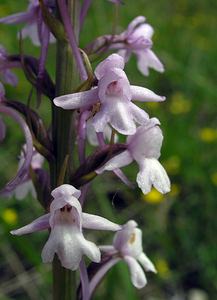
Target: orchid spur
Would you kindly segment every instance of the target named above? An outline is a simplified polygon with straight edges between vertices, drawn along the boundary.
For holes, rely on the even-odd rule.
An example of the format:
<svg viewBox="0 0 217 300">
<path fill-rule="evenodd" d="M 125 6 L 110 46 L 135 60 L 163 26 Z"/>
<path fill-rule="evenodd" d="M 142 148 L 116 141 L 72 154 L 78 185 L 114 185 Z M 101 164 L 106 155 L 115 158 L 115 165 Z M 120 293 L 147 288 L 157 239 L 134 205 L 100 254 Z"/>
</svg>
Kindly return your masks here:
<svg viewBox="0 0 217 300">
<path fill-rule="evenodd" d="M 122 57 L 117 54 L 113 54 L 98 65 L 95 71 L 96 78 L 98 79 L 98 86 L 87 91 L 61 96 L 54 99 L 54 104 L 67 110 L 76 109 L 91 110 L 92 106 L 97 103 L 100 103 L 100 110 L 95 115 L 92 122 L 96 132 L 104 132 L 106 126 L 109 124 L 118 132 L 125 135 L 133 135 L 136 131 L 136 124 L 144 124 L 148 118 L 147 113 L 132 103 L 132 100 L 142 101 L 164 101 L 166 97 L 159 96 L 148 89 L 138 86 L 130 85 L 127 76 L 123 70 L 124 66 L 124 61 Z"/>
<path fill-rule="evenodd" d="M 78 199 L 82 193 L 72 186 L 67 184 L 64 184 L 53 190 L 51 194 L 54 199 L 51 204 L 50 208 L 50 212 L 40 217 L 29 224 L 19 229 L 10 232 L 15 235 L 21 235 L 30 233 L 51 228 L 51 232 L 49 238 L 42 251 L 42 259 L 44 263 L 52 262 L 55 253 L 57 254 L 63 267 L 73 270 L 77 270 L 83 254 L 89 257 L 93 262 L 100 262 L 100 252 L 98 247 L 93 243 L 85 239 L 82 232 L 82 228 L 102 230 L 107 230 L 116 231 L 121 229 L 122 227 L 102 217 L 82 212 L 82 208 Z"/>
</svg>

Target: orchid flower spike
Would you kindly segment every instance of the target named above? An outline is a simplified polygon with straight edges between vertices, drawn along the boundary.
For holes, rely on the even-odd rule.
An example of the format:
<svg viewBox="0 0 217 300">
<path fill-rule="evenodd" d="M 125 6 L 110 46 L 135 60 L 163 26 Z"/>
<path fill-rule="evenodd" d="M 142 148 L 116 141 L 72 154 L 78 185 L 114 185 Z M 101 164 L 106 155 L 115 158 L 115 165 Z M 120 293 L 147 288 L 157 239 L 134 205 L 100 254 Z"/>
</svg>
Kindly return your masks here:
<svg viewBox="0 0 217 300">
<path fill-rule="evenodd" d="M 28 174 L 24 181 L 19 184 L 15 189 L 15 190 L 10 193 L 9 194 L 10 197 L 14 195 L 16 199 L 21 200 L 25 198 L 30 193 L 35 200 L 37 196 L 36 193 L 33 183 L 29 175 L 30 174 Z M 37 152 L 35 148 L 33 148 L 33 154 L 32 158 L 31 165 L 32 170 L 36 171 L 37 169 L 41 169 L 44 162 L 44 158 L 41 154 Z M 19 158 L 18 171 L 21 167 L 25 159 L 26 145 L 24 145 Z"/>
<path fill-rule="evenodd" d="M 158 159 L 160 156 L 160 150 L 162 145 L 163 137 L 162 132 L 158 125 L 160 124 L 159 119 L 153 118 L 148 120 L 145 124 L 137 128 L 137 130 L 135 134 L 127 138 L 127 150 L 109 160 L 104 166 L 96 171 L 99 174 L 106 170 L 108 171 L 112 171 L 122 167 L 130 164 L 134 160 L 138 163 L 140 171 L 137 175 L 137 184 L 141 189 L 144 194 L 146 194 L 150 192 L 152 185 L 160 192 L 164 194 L 170 191 L 170 181 L 166 172 L 162 165 L 159 163 Z"/>
<path fill-rule="evenodd" d="M 107 264 L 113 265 L 112 260 L 116 263 L 121 260 L 125 261 L 129 268 L 132 283 L 136 288 L 141 289 L 147 284 L 147 280 L 144 272 L 140 265 L 141 264 L 145 271 L 150 271 L 156 273 L 156 270 L 153 264 L 143 251 L 142 242 L 142 231 L 137 227 L 137 223 L 131 219 L 124 225 L 122 229 L 116 233 L 113 241 L 113 245 L 100 246 L 100 250 L 107 254 L 109 256 L 113 257 L 111 261 Z M 98 275 L 97 273 L 93 278 L 90 283 L 90 289 L 92 293 L 96 285 L 105 273 L 104 271 L 109 270 L 105 265 L 104 269 L 100 270 Z"/>
<path fill-rule="evenodd" d="M 99 262 L 101 258 L 99 248 L 93 243 L 85 239 L 83 235 L 82 228 L 101 230 L 107 230 L 116 231 L 121 229 L 121 226 L 109 221 L 106 219 L 99 216 L 86 213 L 83 213 L 80 203 L 78 199 L 82 193 L 71 185 L 67 184 L 64 184 L 53 190 L 51 194 L 54 199 L 51 204 L 50 209 L 50 213 L 44 215 L 35 220 L 31 223 L 19 229 L 10 232 L 15 235 L 21 235 L 50 228 L 51 230 L 49 238 L 42 251 L 42 259 L 44 263 L 52 262 L 55 253 L 57 254 L 63 267 L 73 270 L 78 268 L 83 255 L 87 255 L 91 261 Z"/>
<path fill-rule="evenodd" d="M 73 109 L 91 109 L 93 105 L 99 102 L 100 108 L 93 118 L 93 125 L 96 132 L 103 132 L 108 124 L 121 134 L 128 135 L 133 135 L 136 131 L 136 124 L 143 124 L 147 121 L 148 117 L 147 113 L 132 103 L 132 100 L 143 101 L 151 101 L 156 102 L 165 100 L 165 97 L 158 96 L 154 92 L 142 87 L 130 85 L 127 76 L 123 70 L 124 66 L 124 60 L 119 54 L 112 54 L 98 65 L 95 71 L 95 74 L 98 80 L 98 86 L 88 91 L 87 91 L 61 96 L 54 99 L 54 104 L 59 107 L 70 110 Z"/>
<path fill-rule="evenodd" d="M 30 3 L 26 12 L 17 13 L 12 15 L 1 18 L 0 19 L 0 23 L 9 24 L 15 24 L 26 23 L 26 24 L 22 31 L 22 35 L 25 39 L 25 37 L 29 37 L 32 41 L 32 43 L 36 46 L 40 46 L 43 38 L 43 35 L 45 35 L 45 31 L 48 30 L 47 27 L 43 21 L 39 0 L 29 0 Z M 54 9 L 54 4 L 55 6 L 54 0 L 45 0 L 45 4 L 47 5 L 50 10 Z M 55 40 L 54 36 L 50 33 L 50 41 L 52 44 Z"/>
<path fill-rule="evenodd" d="M 13 63 L 8 61 L 8 57 L 7 53 L 5 49 L 1 44 L 0 47 L 0 77 L 4 83 L 11 84 L 9 85 L 16 86 L 18 82 L 18 80 L 16 76 L 10 69 L 15 66 L 17 66 L 17 63 Z"/>
<path fill-rule="evenodd" d="M 153 68 L 155 70 L 159 72 L 164 72 L 164 67 L 163 65 L 155 54 L 151 49 L 152 43 L 152 37 L 154 32 L 153 27 L 145 22 L 146 18 L 142 16 L 138 16 L 129 24 L 127 30 L 119 35 L 115 36 L 115 40 L 122 40 L 126 42 L 122 43 L 112 43 L 111 48 L 114 49 L 120 49 L 118 53 L 120 55 L 124 58 L 125 62 L 127 62 L 132 54 L 135 54 L 137 58 L 137 66 L 140 72 L 145 76 L 149 75 L 149 68 Z"/>
</svg>

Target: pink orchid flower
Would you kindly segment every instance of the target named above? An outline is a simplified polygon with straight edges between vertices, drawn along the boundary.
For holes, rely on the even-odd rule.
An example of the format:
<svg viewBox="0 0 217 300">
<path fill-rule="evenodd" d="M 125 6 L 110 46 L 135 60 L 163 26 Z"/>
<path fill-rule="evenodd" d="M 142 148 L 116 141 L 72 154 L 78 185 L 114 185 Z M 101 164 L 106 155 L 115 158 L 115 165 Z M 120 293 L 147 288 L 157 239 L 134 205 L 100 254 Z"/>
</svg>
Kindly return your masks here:
<svg viewBox="0 0 217 300">
<path fill-rule="evenodd" d="M 61 96 L 54 99 L 54 104 L 67 110 L 83 108 L 81 109 L 90 109 L 95 104 L 99 102 L 100 104 L 100 110 L 95 115 L 92 122 L 96 132 L 104 132 L 105 128 L 108 124 L 121 134 L 128 135 L 133 135 L 136 131 L 136 124 L 144 124 L 148 118 L 148 114 L 133 103 L 132 100 L 142 101 L 151 101 L 155 102 L 160 101 L 164 101 L 166 97 L 159 96 L 150 90 L 139 86 L 130 85 L 128 78 L 123 70 L 124 66 L 124 60 L 119 54 L 113 54 L 98 65 L 95 71 L 95 74 L 98 80 L 98 86 L 90 90 L 82 92 Z"/>
<path fill-rule="evenodd" d="M 119 55 L 123 56 L 126 63 L 132 54 L 135 54 L 137 58 L 137 66 L 140 72 L 145 76 L 149 75 L 149 68 L 153 68 L 155 70 L 159 72 L 163 72 L 165 68 L 153 51 L 151 50 L 152 42 L 151 40 L 154 32 L 153 27 L 145 22 L 146 18 L 142 16 L 138 16 L 130 23 L 126 31 L 114 37 L 113 42 L 123 39 L 124 43 L 113 43 L 111 47 L 113 49 L 120 49 L 118 53 Z"/>
<path fill-rule="evenodd" d="M 146 270 L 144 271 L 150 271 L 156 273 L 156 270 L 153 264 L 143 251 L 142 242 L 142 232 L 137 226 L 137 222 L 131 220 L 124 225 L 121 230 L 116 233 L 113 241 L 113 245 L 108 245 L 100 246 L 100 250 L 112 258 L 108 262 L 104 264 L 100 270 L 94 275 L 90 282 L 90 294 L 94 291 L 95 287 L 110 268 L 117 263 L 122 260 L 127 263 L 130 272 L 132 284 L 139 289 L 143 288 L 147 284 L 147 280 L 144 272 L 140 265 Z"/>
<path fill-rule="evenodd" d="M 40 46 L 44 35 L 46 35 L 47 29 L 48 31 L 47 27 L 43 21 L 40 7 L 39 0 L 29 0 L 30 3 L 26 12 L 17 13 L 12 15 L 1 18 L 0 19 L 0 23 L 9 24 L 15 24 L 26 23 L 26 24 L 22 30 L 22 37 L 24 38 L 29 37 L 32 41 L 32 43 L 36 46 Z M 54 1 L 52 0 L 46 0 L 45 3 L 51 10 L 54 6 Z M 55 42 L 55 38 L 51 33 L 50 35 L 50 41 L 51 43 Z"/>
<path fill-rule="evenodd" d="M 99 262 L 101 257 L 99 248 L 93 243 L 85 239 L 83 235 L 82 228 L 102 230 L 107 230 L 116 231 L 121 229 L 122 227 L 102 217 L 82 212 L 81 204 L 78 200 L 81 194 L 81 192 L 69 184 L 64 184 L 53 190 L 51 194 L 54 199 L 51 204 L 50 209 L 50 213 L 44 215 L 35 220 L 31 223 L 19 229 L 10 232 L 15 235 L 22 235 L 50 228 L 51 230 L 49 238 L 42 251 L 42 260 L 46 263 L 52 262 L 55 254 L 57 254 L 63 267 L 73 270 L 77 269 L 81 260 L 83 255 L 87 255 L 91 261 Z"/>
<path fill-rule="evenodd" d="M 158 159 L 160 156 L 160 150 L 162 145 L 163 137 L 162 132 L 158 125 L 160 124 L 158 119 L 152 118 L 143 125 L 137 128 L 137 130 L 135 134 L 127 138 L 127 150 L 116 156 L 110 160 L 101 168 L 97 170 L 97 173 L 101 173 L 104 171 L 113 171 L 122 167 L 129 165 L 134 160 L 138 163 L 139 167 L 139 171 L 137 175 L 137 184 L 141 189 L 144 194 L 146 194 L 150 192 L 152 185 L 160 192 L 164 194 L 170 191 L 170 181 L 166 172 L 162 165 L 159 163 Z"/>
</svg>

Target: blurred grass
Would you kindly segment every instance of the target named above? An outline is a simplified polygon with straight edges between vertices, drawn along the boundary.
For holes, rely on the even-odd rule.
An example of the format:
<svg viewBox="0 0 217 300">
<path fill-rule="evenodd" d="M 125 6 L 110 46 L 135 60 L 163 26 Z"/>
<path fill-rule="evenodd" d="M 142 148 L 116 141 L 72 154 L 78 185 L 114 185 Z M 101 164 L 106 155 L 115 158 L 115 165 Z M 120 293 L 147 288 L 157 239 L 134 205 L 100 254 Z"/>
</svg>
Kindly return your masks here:
<svg viewBox="0 0 217 300">
<path fill-rule="evenodd" d="M 216 99 L 217 91 L 216 80 L 217 76 L 216 67 L 217 56 L 216 47 L 216 13 L 217 5 L 216 1 L 191 0 L 167 0 L 151 1 L 141 0 L 133 1 L 125 0 L 125 4 L 120 9 L 118 32 L 122 31 L 132 19 L 138 15 L 144 15 L 155 30 L 153 49 L 165 64 L 166 71 L 163 75 L 151 70 L 149 78 L 141 76 L 136 68 L 135 58 L 127 65 L 126 70 L 131 82 L 148 87 L 157 93 L 167 96 L 167 102 L 159 104 L 145 103 L 144 107 L 149 114 L 160 118 L 165 139 L 162 150 L 161 160 L 167 169 L 174 187 L 171 193 L 161 198 L 154 192 L 144 197 L 138 189 L 132 191 L 125 187 L 112 175 L 106 174 L 95 180 L 89 195 L 87 211 L 98 213 L 120 222 L 124 222 L 130 218 L 135 218 L 143 229 L 144 248 L 150 258 L 155 262 L 158 269 L 158 275 L 147 274 L 149 285 L 141 291 L 135 290 L 130 283 L 128 271 L 124 264 L 120 264 L 110 271 L 109 275 L 97 292 L 95 299 L 130 299 L 168 299 L 182 290 L 185 295 L 193 288 L 203 289 L 211 300 L 216 298 L 217 290 L 217 269 L 216 233 L 217 229 L 216 214 L 217 208 L 215 175 L 217 171 L 216 158 Z M 1 274 L 0 291 L 0 299 L 50 299 L 50 286 L 49 267 L 41 264 L 40 252 L 47 236 L 46 232 L 24 237 L 11 237 L 8 233 L 11 229 L 25 224 L 43 212 L 38 204 L 29 197 L 23 201 L 13 199 L 1 200 L 0 205 L 1 241 L 2 245 L 0 253 L 1 260 L 0 267 Z M 81 45 L 83 46 L 99 35 L 111 32 L 114 9 L 110 1 L 94 0 L 82 32 Z M 8 133 L 5 141 L 1 146 L 1 158 L 0 180 L 2 184 L 13 175 L 16 169 L 16 157 L 19 153 L 23 139 L 21 133 L 11 121 L 7 121 Z M 18 43 L 16 36 L 20 26 L 10 26 L 0 25 L 1 43 L 12 53 L 18 53 Z M 6 87 L 8 99 L 27 100 L 30 86 L 24 79 L 22 72 L 16 71 L 20 78 L 18 88 Z M 27 1 L 0 0 L 0 17 L 23 10 L 26 6 Z M 44 99 L 40 112 L 48 125 L 50 118 L 49 99 Z M 111 243 L 111 235 L 107 233 L 103 235 L 89 232 L 86 235 L 101 242 Z M 26 39 L 24 45 L 26 53 L 38 56 L 40 51 Z M 15 210 L 17 217 L 16 223 L 4 219 L 5 211 L 9 208 Z M 138 168 L 130 166 L 125 172 L 133 181 Z M 10 258 L 12 254 L 18 263 L 18 268 L 12 268 Z M 48 65 L 49 71 L 54 78 L 54 65 L 51 59 Z M 28 292 L 29 284 L 34 284 L 36 292 L 30 296 Z M 54 59 L 55 48 L 51 47 L 49 56 Z M 19 277 L 24 273 L 24 279 Z"/>
</svg>

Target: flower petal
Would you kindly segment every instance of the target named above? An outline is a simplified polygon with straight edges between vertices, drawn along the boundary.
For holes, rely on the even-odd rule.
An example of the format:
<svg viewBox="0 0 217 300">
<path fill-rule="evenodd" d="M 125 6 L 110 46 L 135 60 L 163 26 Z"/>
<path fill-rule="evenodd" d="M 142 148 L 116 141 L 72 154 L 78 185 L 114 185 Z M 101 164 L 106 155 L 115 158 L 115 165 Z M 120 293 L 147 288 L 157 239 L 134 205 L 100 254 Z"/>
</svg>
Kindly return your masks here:
<svg viewBox="0 0 217 300">
<path fill-rule="evenodd" d="M 31 21 L 32 17 L 32 16 L 33 15 L 28 12 L 23 12 L 19 13 L 11 15 L 1 18 L 0 19 L 0 23 L 9 24 L 15 24 L 27 22 Z"/>
<path fill-rule="evenodd" d="M 142 252 L 138 258 L 137 258 L 146 271 L 150 271 L 156 273 L 157 273 L 157 272 L 153 264 L 149 258 L 148 258 L 144 252 L 143 253 Z"/>
<path fill-rule="evenodd" d="M 146 49 L 145 51 L 142 50 L 136 51 L 137 59 L 137 66 L 139 70 L 143 75 L 147 76 L 149 73 L 149 67 L 152 68 L 157 71 L 162 72 L 164 71 L 164 67 L 163 65 L 154 53 L 150 49 Z"/>
<path fill-rule="evenodd" d="M 9 84 L 13 86 L 16 86 L 18 84 L 18 80 L 17 76 L 8 69 L 6 70 L 5 70 L 3 74 L 4 82 Z"/>
<path fill-rule="evenodd" d="M 99 216 L 86 213 L 82 213 L 82 227 L 84 228 L 100 230 L 106 230 L 117 231 L 121 229 L 122 227 L 119 225 L 110 221 L 105 218 Z"/>
<path fill-rule="evenodd" d="M 144 287 L 147 283 L 147 280 L 145 274 L 143 270 L 139 264 L 134 258 L 129 256 L 125 256 L 124 259 L 126 262 L 130 270 L 132 284 L 137 288 L 140 289 Z"/>
<path fill-rule="evenodd" d="M 123 224 L 123 229 L 117 232 L 114 237 L 113 242 L 114 247 L 121 252 L 125 249 L 132 234 L 136 228 L 137 227 L 137 223 L 133 220 L 129 220 L 124 226 Z"/>
<path fill-rule="evenodd" d="M 160 156 L 160 152 L 162 144 L 163 138 L 162 132 L 158 125 L 158 119 L 154 118 L 147 120 L 147 122 L 143 125 L 137 128 L 137 130 L 136 134 L 127 138 L 128 149 L 132 156 L 143 169 L 143 164 L 145 163 L 144 159 L 147 158 L 153 158 L 158 159 Z"/>
<path fill-rule="evenodd" d="M 122 252 L 133 257 L 137 259 L 138 256 L 143 252 L 142 243 L 142 232 L 140 228 L 136 228 L 132 229 L 129 241 L 128 241 L 127 245 L 124 246 L 126 247 L 123 247 Z"/>
<path fill-rule="evenodd" d="M 151 159 L 145 159 L 144 163 L 141 170 L 140 171 L 137 175 L 137 182 L 143 193 L 146 194 L 150 192 L 152 185 L 162 194 L 167 193 L 170 191 L 170 181 L 167 174 L 165 170 L 162 166 L 158 161 L 159 160 L 152 158 L 154 159 L 149 158 Z"/>
<path fill-rule="evenodd" d="M 102 167 L 96 170 L 96 173 L 99 174 L 105 171 L 112 171 L 116 169 L 120 168 L 129 164 L 133 161 L 133 159 L 128 150 L 127 150 L 114 157 L 110 160 Z"/>
<path fill-rule="evenodd" d="M 81 191 L 77 189 L 73 186 L 68 184 L 64 184 L 54 189 L 51 194 L 54 198 L 61 198 L 63 197 L 74 196 L 75 198 L 79 198 L 81 194 Z"/>
<path fill-rule="evenodd" d="M 141 25 L 140 24 L 144 23 L 146 19 L 144 16 L 138 16 L 132 20 L 129 24 L 127 29 L 127 33 L 130 34 L 132 34 L 138 25 L 140 27 Z"/>
<path fill-rule="evenodd" d="M 15 190 L 15 197 L 16 199 L 21 200 L 25 198 L 28 194 L 29 193 L 31 193 L 34 199 L 36 199 L 36 194 L 34 186 L 31 180 L 28 180 L 24 182 L 17 186 Z"/>
<path fill-rule="evenodd" d="M 48 213 L 34 220 L 34 221 L 27 225 L 16 230 L 11 231 L 11 234 L 16 235 L 22 235 L 30 233 L 44 230 L 49 228 L 50 227 L 49 223 L 50 213 Z"/>
<path fill-rule="evenodd" d="M 142 37 L 147 39 L 151 39 L 153 35 L 154 31 L 152 26 L 146 23 L 147 24 L 142 24 L 136 28 L 136 29 L 133 34 L 133 38 L 134 36 L 137 37 Z"/>
<path fill-rule="evenodd" d="M 68 204 L 73 207 L 74 207 L 80 212 L 81 212 L 81 208 L 78 199 L 72 196 L 65 196 L 65 195 L 61 197 L 55 197 L 55 199 L 51 202 L 50 209 L 51 213 L 54 214 L 55 212 L 56 211 L 62 208 L 66 205 Z"/>
<path fill-rule="evenodd" d="M 149 116 L 145 111 L 134 104 L 132 103 L 130 103 L 130 110 L 134 120 L 139 124 L 145 124 L 149 118 Z"/>
<path fill-rule="evenodd" d="M 165 100 L 166 98 L 164 96 L 160 96 L 156 94 L 150 90 L 146 88 L 138 86 L 131 85 L 130 87 L 132 95 L 132 99 L 136 100 L 134 101 L 149 102 L 147 101 L 156 102 L 160 102 Z"/>
<path fill-rule="evenodd" d="M 98 83 L 99 93 L 98 92 L 99 98 L 101 103 L 105 103 L 109 104 L 113 99 L 113 105 L 115 104 L 115 100 L 117 99 L 121 99 L 127 101 L 131 101 L 131 95 L 130 84 L 125 72 L 122 69 L 118 68 L 113 68 L 108 72 L 101 78 L 100 79 Z"/>
<path fill-rule="evenodd" d="M 44 158 L 41 154 L 36 151 L 33 154 L 31 165 L 32 169 L 34 170 L 42 168 L 42 166 L 44 162 Z"/>
<path fill-rule="evenodd" d="M 60 260 L 62 266 L 68 269 L 74 270 L 78 269 L 82 256 L 81 245 L 80 240 L 80 236 L 83 236 L 79 229 L 75 226 L 69 226 L 66 224 L 57 224 L 51 231 L 49 238 L 44 247 L 42 251 L 42 259 L 45 264 L 52 261 L 55 253 L 57 253 L 58 257 Z"/>
<path fill-rule="evenodd" d="M 97 78 L 98 79 L 99 79 L 104 76 L 107 72 L 114 68 L 124 69 L 125 62 L 124 61 L 123 57 L 117 54 L 113 54 L 108 57 L 108 58 L 104 60 L 96 67 L 95 72 L 94 72 Z"/>
<path fill-rule="evenodd" d="M 152 50 L 148 49 L 147 52 L 147 57 L 149 66 L 155 70 L 159 72 L 164 72 L 164 67 L 160 60 L 158 58 Z"/>
<path fill-rule="evenodd" d="M 94 262 L 99 263 L 101 259 L 101 254 L 99 249 L 95 244 L 91 242 L 86 240 L 83 236 L 80 236 L 79 238 L 79 242 L 81 246 L 81 248 L 83 252 L 90 260 Z"/>
<path fill-rule="evenodd" d="M 132 116 L 130 108 L 132 106 L 128 106 L 128 103 L 122 102 L 124 101 L 120 101 L 116 100 L 118 101 L 113 105 L 109 105 L 108 108 L 111 120 L 110 121 L 112 127 L 120 133 L 126 135 L 133 135 L 136 131 L 136 126 Z"/>
<path fill-rule="evenodd" d="M 137 67 L 140 72 L 145 76 L 148 76 L 149 74 L 149 67 L 148 62 L 146 58 L 146 56 L 147 48 L 145 51 L 141 50 L 134 51 L 137 57 Z"/>
<path fill-rule="evenodd" d="M 73 212 L 76 213 L 78 219 L 79 227 L 81 227 L 81 214 L 82 210 L 81 205 L 77 198 L 70 196 L 63 195 L 62 197 L 55 197 L 50 206 L 50 208 L 51 216 L 49 221 L 51 228 L 54 228 L 55 225 L 56 215 L 54 214 L 58 213 L 58 210 L 67 205 L 71 206 L 74 209 L 71 209 L 70 216 Z"/>
<path fill-rule="evenodd" d="M 43 263 L 51 263 L 53 261 L 56 250 L 55 246 L 55 242 L 54 240 L 49 238 L 45 245 L 44 246 L 42 250 L 41 256 L 42 258 Z"/>
<path fill-rule="evenodd" d="M 73 109 L 77 109 L 91 106 L 97 102 L 99 98 L 98 95 L 98 88 L 92 88 L 94 89 L 82 92 L 70 94 L 57 97 L 53 100 L 55 105 L 64 109 L 70 110 Z"/>
<path fill-rule="evenodd" d="M 94 128 L 97 133 L 101 132 L 103 133 L 106 127 L 108 122 L 110 121 L 110 117 L 106 108 L 108 107 L 106 105 L 102 105 L 104 106 L 101 106 L 100 110 L 93 118 L 93 119 L 92 123 Z"/>
<path fill-rule="evenodd" d="M 87 139 L 89 143 L 90 144 L 94 146 L 98 146 L 99 145 L 96 133 L 94 127 L 92 123 L 92 118 L 90 119 L 86 122 L 86 133 Z"/>
<path fill-rule="evenodd" d="M 92 122 L 92 119 L 89 119 L 86 124 L 86 132 L 87 138 L 89 143 L 94 146 L 98 146 L 99 144 L 99 143 L 95 129 Z M 108 125 L 106 125 L 104 129 L 103 134 L 104 140 L 108 140 L 108 142 L 111 138 L 112 132 L 112 128 Z M 118 136 L 116 133 L 115 135 L 114 141 L 116 144 L 118 140 Z"/>
<path fill-rule="evenodd" d="M 41 47 L 41 43 L 39 37 L 37 23 L 35 22 L 28 24 L 22 29 L 22 37 L 24 38 L 29 37 L 31 40 L 33 44 L 34 45 L 39 47 L 40 45 Z"/>
</svg>

